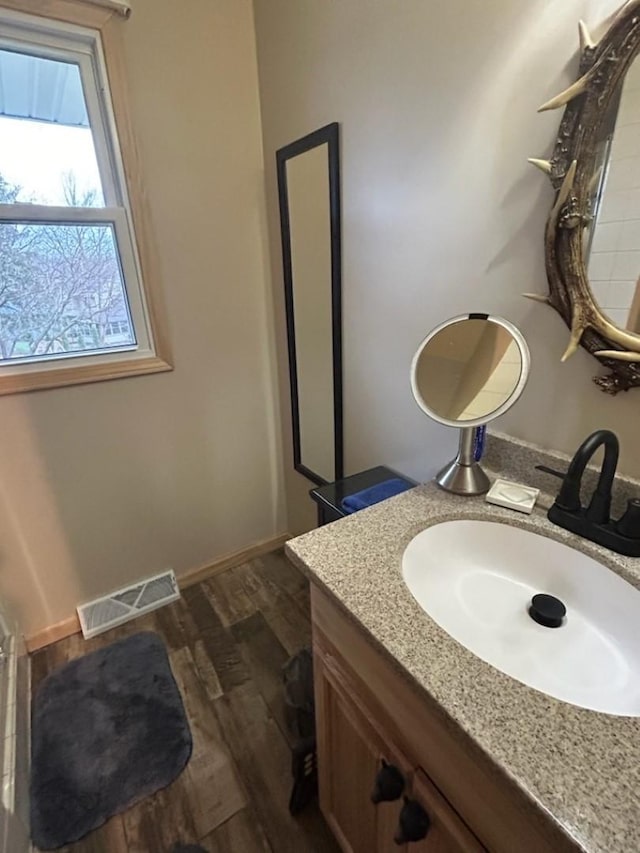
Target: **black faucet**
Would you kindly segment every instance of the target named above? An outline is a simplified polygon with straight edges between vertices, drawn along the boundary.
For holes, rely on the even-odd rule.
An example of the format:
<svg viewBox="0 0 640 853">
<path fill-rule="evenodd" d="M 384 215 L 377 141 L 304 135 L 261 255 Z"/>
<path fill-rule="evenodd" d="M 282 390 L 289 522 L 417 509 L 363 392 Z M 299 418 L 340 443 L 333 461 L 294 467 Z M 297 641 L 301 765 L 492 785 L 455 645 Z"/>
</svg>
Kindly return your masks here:
<svg viewBox="0 0 640 853">
<path fill-rule="evenodd" d="M 612 491 L 619 453 L 619 443 L 615 434 L 608 430 L 598 430 L 588 437 L 579 447 L 570 463 L 566 474 L 543 466 L 536 466 L 538 469 L 562 478 L 563 482 L 557 497 L 548 512 L 548 517 L 551 522 L 580 536 L 595 542 L 623 555 L 635 557 L 640 556 L 640 500 L 634 498 L 628 502 L 627 510 L 620 520 L 614 522 L 610 517 Z M 596 488 L 587 507 L 582 507 L 580 495 L 582 478 L 586 467 L 595 452 L 603 444 L 605 449 L 604 458 Z"/>
</svg>

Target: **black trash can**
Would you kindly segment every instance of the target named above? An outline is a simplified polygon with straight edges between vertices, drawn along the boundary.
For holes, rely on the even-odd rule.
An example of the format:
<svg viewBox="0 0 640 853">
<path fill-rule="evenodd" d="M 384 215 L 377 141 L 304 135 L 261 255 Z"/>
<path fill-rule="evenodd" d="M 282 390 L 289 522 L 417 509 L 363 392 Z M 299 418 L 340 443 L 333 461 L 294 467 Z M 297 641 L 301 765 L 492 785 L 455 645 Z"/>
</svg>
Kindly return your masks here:
<svg viewBox="0 0 640 853">
<path fill-rule="evenodd" d="M 293 737 L 292 762 L 293 787 L 289 803 L 289 810 L 292 815 L 299 813 L 317 794 L 318 787 L 313 680 L 313 659 L 311 649 L 305 648 L 291 658 L 283 667 L 283 677 L 285 704 L 289 729 Z"/>
</svg>

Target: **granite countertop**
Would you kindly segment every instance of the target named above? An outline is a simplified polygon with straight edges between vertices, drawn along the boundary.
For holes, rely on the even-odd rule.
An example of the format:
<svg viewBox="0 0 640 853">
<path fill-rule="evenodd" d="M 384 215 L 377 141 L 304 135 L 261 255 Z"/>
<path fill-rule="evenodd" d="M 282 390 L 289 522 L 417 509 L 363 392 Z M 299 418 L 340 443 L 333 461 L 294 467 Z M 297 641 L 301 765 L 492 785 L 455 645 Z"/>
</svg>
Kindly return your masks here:
<svg viewBox="0 0 640 853">
<path fill-rule="evenodd" d="M 487 504 L 483 498 L 461 498 L 444 492 L 429 483 L 287 542 L 286 553 L 314 582 L 342 605 L 352 618 L 385 648 L 398 665 L 423 689 L 429 693 L 450 716 L 511 779 L 587 853 L 629 853 L 640 850 L 640 719 L 594 713 L 549 697 L 513 679 L 483 661 L 454 640 L 421 609 L 405 585 L 400 571 L 403 549 L 418 532 L 433 524 L 459 518 L 484 519 L 519 526 L 568 544 L 601 561 L 640 589 L 640 559 L 624 558 L 548 523 L 542 508 L 527 516 Z"/>
</svg>

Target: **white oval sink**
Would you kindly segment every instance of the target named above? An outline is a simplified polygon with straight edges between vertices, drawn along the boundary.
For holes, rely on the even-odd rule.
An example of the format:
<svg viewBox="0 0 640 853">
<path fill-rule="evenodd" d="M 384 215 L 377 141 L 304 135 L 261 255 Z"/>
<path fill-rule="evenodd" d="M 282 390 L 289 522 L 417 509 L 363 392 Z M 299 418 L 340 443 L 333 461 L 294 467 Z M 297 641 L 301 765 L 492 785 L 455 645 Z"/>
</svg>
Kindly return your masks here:
<svg viewBox="0 0 640 853">
<path fill-rule="evenodd" d="M 640 592 L 602 564 L 580 552 L 541 535 L 499 523 L 471 520 L 443 522 L 420 532 L 408 545 L 401 560 L 404 580 L 416 601 L 441 628 L 481 659 L 523 683 L 557 699 L 591 710 L 617 715 L 640 716 Z M 529 616 L 528 610 L 532 597 L 539 592 L 555 596 L 566 605 L 567 615 L 559 628 L 542 627 Z"/>
</svg>

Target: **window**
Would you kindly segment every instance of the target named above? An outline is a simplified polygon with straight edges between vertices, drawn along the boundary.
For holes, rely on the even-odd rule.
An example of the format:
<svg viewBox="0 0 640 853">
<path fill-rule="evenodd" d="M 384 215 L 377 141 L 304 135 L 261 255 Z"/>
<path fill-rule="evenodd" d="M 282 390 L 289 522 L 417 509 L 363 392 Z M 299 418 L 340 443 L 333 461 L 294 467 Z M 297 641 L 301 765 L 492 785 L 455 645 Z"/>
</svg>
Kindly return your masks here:
<svg viewBox="0 0 640 853">
<path fill-rule="evenodd" d="M 126 112 L 122 82 L 115 105 L 107 73 L 111 41 L 105 39 L 105 29 L 124 25 L 103 10 L 83 11 L 83 19 L 94 14 L 97 25 L 95 29 L 0 8 L 0 393 L 125 376 L 170 369 L 165 344 L 160 348 L 159 310 L 147 277 L 154 277 L 150 247 L 136 240 L 134 229 L 145 217 L 141 200 L 130 196 L 125 177 L 126 151 L 120 149 L 116 127 L 125 123 L 126 116 L 113 111 Z"/>
<path fill-rule="evenodd" d="M 107 324 L 107 335 L 113 335 L 111 336 L 119 335 L 130 336 L 131 334 L 130 324 L 126 321 L 115 321 Z"/>
</svg>

